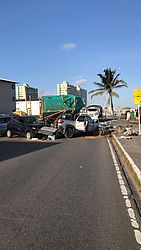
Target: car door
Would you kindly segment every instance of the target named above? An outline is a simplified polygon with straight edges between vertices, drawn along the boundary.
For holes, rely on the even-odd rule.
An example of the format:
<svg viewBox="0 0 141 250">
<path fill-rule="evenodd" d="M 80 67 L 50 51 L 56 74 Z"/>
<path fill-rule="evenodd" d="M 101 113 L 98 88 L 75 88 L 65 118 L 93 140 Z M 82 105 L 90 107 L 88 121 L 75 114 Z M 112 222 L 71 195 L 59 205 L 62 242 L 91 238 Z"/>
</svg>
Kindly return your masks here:
<svg viewBox="0 0 141 250">
<path fill-rule="evenodd" d="M 91 118 L 92 117 L 90 117 L 86 115 L 85 118 L 86 128 L 87 132 L 92 132 L 93 130 L 93 122 Z"/>
<path fill-rule="evenodd" d="M 80 115 L 77 119 L 76 121 L 76 125 L 75 126 L 77 130 L 84 132 L 86 131 L 86 125 L 87 127 L 85 116 L 84 115 Z"/>
<path fill-rule="evenodd" d="M 22 135 L 20 136 L 24 135 L 24 130 L 25 130 L 24 126 L 25 128 L 24 123 L 24 119 L 21 117 L 16 117 L 12 119 L 11 127 L 12 133 L 14 133 L 16 135 Z"/>
</svg>

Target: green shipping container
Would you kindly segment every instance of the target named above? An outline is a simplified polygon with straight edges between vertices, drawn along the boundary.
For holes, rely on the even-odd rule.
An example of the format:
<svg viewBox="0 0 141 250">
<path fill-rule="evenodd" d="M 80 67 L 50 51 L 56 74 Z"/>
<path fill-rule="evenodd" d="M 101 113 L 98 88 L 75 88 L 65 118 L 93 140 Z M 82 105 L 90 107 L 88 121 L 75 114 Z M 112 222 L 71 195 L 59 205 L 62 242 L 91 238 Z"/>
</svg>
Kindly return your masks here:
<svg viewBox="0 0 141 250">
<path fill-rule="evenodd" d="M 72 111 L 76 113 L 78 113 L 83 106 L 84 108 L 84 104 L 81 98 L 73 95 L 63 95 L 61 96 L 43 96 L 42 99 L 42 112 L 47 115 L 52 114 L 56 112 L 64 110 L 67 111 Z"/>
</svg>

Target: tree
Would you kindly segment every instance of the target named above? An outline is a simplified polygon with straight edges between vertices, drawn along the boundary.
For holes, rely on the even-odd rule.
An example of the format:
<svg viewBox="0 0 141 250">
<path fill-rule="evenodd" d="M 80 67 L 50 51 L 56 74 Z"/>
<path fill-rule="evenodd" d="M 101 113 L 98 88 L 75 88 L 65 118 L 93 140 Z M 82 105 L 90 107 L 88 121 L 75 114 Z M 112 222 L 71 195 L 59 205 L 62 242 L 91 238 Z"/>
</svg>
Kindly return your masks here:
<svg viewBox="0 0 141 250">
<path fill-rule="evenodd" d="M 128 87 L 126 82 L 122 80 L 119 79 L 120 73 L 118 74 L 116 74 L 116 70 L 112 70 L 111 68 L 108 68 L 103 70 L 104 73 L 102 75 L 101 73 L 97 74 L 100 78 L 101 80 L 101 82 L 94 82 L 94 85 L 98 86 L 98 88 L 93 90 L 88 93 L 91 94 L 91 99 L 93 96 L 102 95 L 105 93 L 107 93 L 109 96 L 109 101 L 113 115 L 114 113 L 113 100 L 113 96 L 118 97 L 119 99 L 119 95 L 114 91 L 112 90 L 123 87 Z"/>
</svg>

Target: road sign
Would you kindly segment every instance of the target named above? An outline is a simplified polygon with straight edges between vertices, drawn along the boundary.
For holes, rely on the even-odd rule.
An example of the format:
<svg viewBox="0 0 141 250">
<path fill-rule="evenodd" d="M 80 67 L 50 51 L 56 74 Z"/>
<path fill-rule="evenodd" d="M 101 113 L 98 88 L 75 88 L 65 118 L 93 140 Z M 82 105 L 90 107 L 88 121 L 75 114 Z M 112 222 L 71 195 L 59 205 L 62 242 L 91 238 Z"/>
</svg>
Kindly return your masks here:
<svg viewBox="0 0 141 250">
<path fill-rule="evenodd" d="M 133 93 L 134 97 L 134 104 L 136 105 L 140 105 L 141 103 L 141 88 L 137 88 L 139 89 L 134 89 Z"/>
</svg>

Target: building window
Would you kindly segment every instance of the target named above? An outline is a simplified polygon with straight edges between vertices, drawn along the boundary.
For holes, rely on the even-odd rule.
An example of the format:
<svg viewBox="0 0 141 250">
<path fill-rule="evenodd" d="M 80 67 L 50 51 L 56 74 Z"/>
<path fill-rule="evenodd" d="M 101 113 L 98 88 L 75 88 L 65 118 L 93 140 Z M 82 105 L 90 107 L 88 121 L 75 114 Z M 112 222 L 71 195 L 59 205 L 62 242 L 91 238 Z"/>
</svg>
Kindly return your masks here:
<svg viewBox="0 0 141 250">
<path fill-rule="evenodd" d="M 15 97 L 12 97 L 12 101 L 15 102 Z"/>
<path fill-rule="evenodd" d="M 13 84 L 11 85 L 12 89 L 15 89 L 15 84 Z"/>
</svg>

